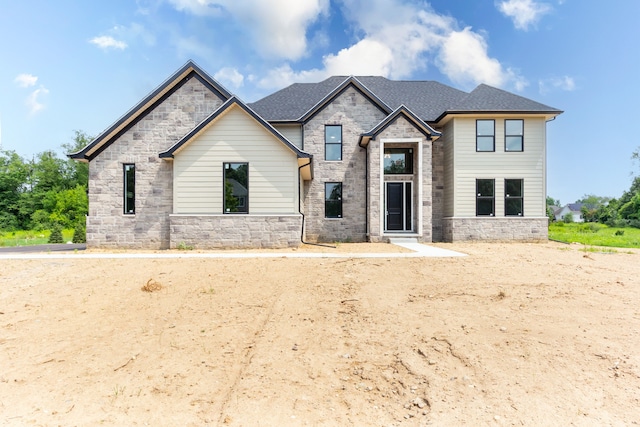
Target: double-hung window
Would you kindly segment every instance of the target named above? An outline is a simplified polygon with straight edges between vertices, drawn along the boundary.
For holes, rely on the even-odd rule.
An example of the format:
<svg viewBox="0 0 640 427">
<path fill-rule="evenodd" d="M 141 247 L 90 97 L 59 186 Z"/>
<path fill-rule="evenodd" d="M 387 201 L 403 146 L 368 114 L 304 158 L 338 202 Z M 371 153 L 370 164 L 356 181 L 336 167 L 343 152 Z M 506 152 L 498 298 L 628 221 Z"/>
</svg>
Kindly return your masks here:
<svg viewBox="0 0 640 427">
<path fill-rule="evenodd" d="M 223 212 L 226 214 L 243 213 L 248 213 L 249 199 L 249 172 L 248 163 L 223 163 L 224 185 L 224 208 Z"/>
<path fill-rule="evenodd" d="M 476 179 L 476 216 L 495 216 L 495 179 Z"/>
<path fill-rule="evenodd" d="M 342 125 L 325 125 L 325 160 L 330 161 L 342 161 Z"/>
<path fill-rule="evenodd" d="M 476 152 L 491 152 L 495 151 L 495 120 L 486 120 L 476 120 Z"/>
<path fill-rule="evenodd" d="M 325 182 L 325 218 L 342 218 L 342 182 Z"/>
<path fill-rule="evenodd" d="M 123 205 L 124 209 L 123 210 L 124 214 L 131 215 L 135 215 L 135 164 L 124 164 L 123 167 Z"/>
<path fill-rule="evenodd" d="M 505 151 L 511 151 L 516 152 L 523 151 L 523 138 L 524 120 L 520 119 L 509 119 L 505 121 Z"/>
<path fill-rule="evenodd" d="M 523 179 L 505 179 L 505 216 L 523 216 Z"/>
</svg>

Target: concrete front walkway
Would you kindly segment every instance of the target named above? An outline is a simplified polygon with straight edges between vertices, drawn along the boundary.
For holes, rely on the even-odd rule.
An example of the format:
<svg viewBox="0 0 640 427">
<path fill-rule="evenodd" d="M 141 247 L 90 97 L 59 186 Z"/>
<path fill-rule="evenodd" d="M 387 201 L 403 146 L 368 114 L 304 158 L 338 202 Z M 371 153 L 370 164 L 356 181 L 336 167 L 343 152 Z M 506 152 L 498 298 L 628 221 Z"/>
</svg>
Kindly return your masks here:
<svg viewBox="0 0 640 427">
<path fill-rule="evenodd" d="M 11 259 L 29 260 L 34 259 L 139 259 L 162 258 L 166 259 L 173 258 L 410 258 L 433 257 L 457 257 L 466 256 L 466 254 L 422 244 L 410 239 L 398 239 L 390 243 L 412 250 L 414 252 L 406 253 L 394 252 L 382 253 L 302 252 L 279 252 L 275 251 L 263 252 L 181 252 L 173 251 L 151 252 L 133 252 L 95 253 L 85 252 L 19 253 L 15 252 L 9 253 L 0 253 L 0 260 Z"/>
</svg>

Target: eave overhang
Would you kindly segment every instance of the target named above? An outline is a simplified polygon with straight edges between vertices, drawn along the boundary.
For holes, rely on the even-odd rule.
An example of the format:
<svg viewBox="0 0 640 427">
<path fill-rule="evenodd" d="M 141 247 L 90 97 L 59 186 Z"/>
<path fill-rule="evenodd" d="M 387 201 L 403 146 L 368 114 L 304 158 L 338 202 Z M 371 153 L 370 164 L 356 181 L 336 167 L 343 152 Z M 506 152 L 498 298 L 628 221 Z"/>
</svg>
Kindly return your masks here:
<svg viewBox="0 0 640 427">
<path fill-rule="evenodd" d="M 482 110 L 478 111 L 460 110 L 449 110 L 442 113 L 433 123 L 439 126 L 443 125 L 454 117 L 489 116 L 544 116 L 546 121 L 551 120 L 564 112 L 561 110 L 541 110 L 537 111 L 527 110 Z"/>
</svg>

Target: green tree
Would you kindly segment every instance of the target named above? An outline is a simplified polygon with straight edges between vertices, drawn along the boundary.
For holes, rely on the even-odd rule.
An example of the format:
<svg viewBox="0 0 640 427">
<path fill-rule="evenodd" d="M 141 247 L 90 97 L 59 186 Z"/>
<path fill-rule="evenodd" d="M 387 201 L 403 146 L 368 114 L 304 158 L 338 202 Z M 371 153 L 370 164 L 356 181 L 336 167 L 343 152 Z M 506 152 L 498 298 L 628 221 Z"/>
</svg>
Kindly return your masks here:
<svg viewBox="0 0 640 427">
<path fill-rule="evenodd" d="M 82 162 L 70 159 L 67 159 L 65 166 L 65 175 L 70 188 L 80 185 L 88 186 L 88 182 L 89 166 L 87 162 Z M 94 137 L 88 135 L 84 132 L 79 130 L 74 130 L 75 135 L 73 139 L 73 142 L 62 144 L 62 148 L 65 154 L 69 154 L 78 152 L 93 141 Z"/>
<path fill-rule="evenodd" d="M 559 199 L 555 199 L 549 196 L 547 196 L 546 199 L 546 206 L 561 206 L 561 203 Z"/>
<path fill-rule="evenodd" d="M 53 194 L 54 198 L 54 205 L 48 209 L 51 212 L 49 217 L 52 222 L 56 222 L 61 224 L 65 227 L 72 228 L 78 223 L 84 223 L 88 210 L 88 203 L 85 185 L 77 185 L 75 188 L 61 191 Z"/>
<path fill-rule="evenodd" d="M 21 195 L 26 191 L 25 184 L 28 174 L 29 169 L 22 158 L 13 151 L 0 151 L 0 230 L 13 230 L 21 227 L 20 214 L 20 201 Z"/>
<path fill-rule="evenodd" d="M 63 237 L 62 234 L 62 227 L 58 224 L 54 224 L 52 227 L 50 236 L 47 242 L 53 244 L 64 243 Z"/>
<path fill-rule="evenodd" d="M 597 220 L 598 215 L 598 211 L 600 207 L 607 204 L 611 198 L 607 197 L 603 197 L 597 196 L 593 194 L 585 195 L 581 199 L 576 202 L 582 204 L 581 211 L 583 218 L 586 222 L 592 222 Z"/>
</svg>

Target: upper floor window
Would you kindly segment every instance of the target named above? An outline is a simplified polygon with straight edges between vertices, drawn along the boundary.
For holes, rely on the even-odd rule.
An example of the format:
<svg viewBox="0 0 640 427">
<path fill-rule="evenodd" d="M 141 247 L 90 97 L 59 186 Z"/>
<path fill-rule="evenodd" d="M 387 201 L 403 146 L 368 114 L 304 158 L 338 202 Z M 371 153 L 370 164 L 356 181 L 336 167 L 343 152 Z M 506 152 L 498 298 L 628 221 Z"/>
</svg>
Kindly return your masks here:
<svg viewBox="0 0 640 427">
<path fill-rule="evenodd" d="M 413 174 L 413 148 L 384 148 L 384 160 L 383 164 L 384 170 L 384 174 Z"/>
<path fill-rule="evenodd" d="M 491 152 L 495 151 L 495 120 L 476 120 L 476 152 Z"/>
<path fill-rule="evenodd" d="M 495 179 L 476 179 L 476 216 L 495 216 Z"/>
<path fill-rule="evenodd" d="M 509 119 L 505 121 L 505 151 L 523 151 L 523 137 L 524 121 L 521 119 Z"/>
<path fill-rule="evenodd" d="M 124 195 L 123 200 L 124 210 L 124 214 L 135 214 L 135 164 L 123 164 L 123 175 L 124 189 L 123 193 Z"/>
<path fill-rule="evenodd" d="M 523 216 L 523 179 L 505 179 L 505 216 Z"/>
<path fill-rule="evenodd" d="M 342 125 L 325 125 L 325 160 L 332 161 L 342 161 Z"/>
<path fill-rule="evenodd" d="M 223 163 L 224 183 L 224 208 L 223 212 L 227 214 L 236 213 L 248 213 L 249 198 L 248 187 L 248 163 Z"/>
<path fill-rule="evenodd" d="M 342 218 L 342 182 L 326 182 L 325 185 L 325 218 Z"/>
</svg>

